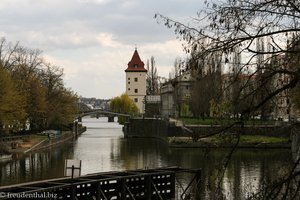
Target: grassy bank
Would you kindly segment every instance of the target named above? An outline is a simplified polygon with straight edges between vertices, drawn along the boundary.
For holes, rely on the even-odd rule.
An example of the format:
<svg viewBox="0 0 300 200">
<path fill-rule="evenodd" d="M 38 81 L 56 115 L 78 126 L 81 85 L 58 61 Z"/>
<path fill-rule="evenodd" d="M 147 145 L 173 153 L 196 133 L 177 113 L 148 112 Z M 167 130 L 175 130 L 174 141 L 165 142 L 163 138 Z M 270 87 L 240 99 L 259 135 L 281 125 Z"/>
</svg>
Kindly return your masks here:
<svg viewBox="0 0 300 200">
<path fill-rule="evenodd" d="M 277 137 L 272 137 L 256 135 L 241 135 L 240 138 L 239 143 L 242 144 L 263 144 L 261 143 L 268 144 L 278 144 L 287 143 L 289 142 L 289 138 Z M 228 136 L 224 136 L 220 135 L 221 136 L 213 136 L 213 137 L 209 139 L 211 143 L 218 144 L 228 143 L 231 144 L 236 143 L 237 139 L 238 138 Z"/>
<path fill-rule="evenodd" d="M 18 144 L 17 146 L 13 148 L 11 147 L 7 147 L 11 153 L 22 153 L 29 149 L 35 145 L 46 139 L 48 139 L 48 137 L 44 135 L 40 135 L 32 134 L 22 140 L 14 141 Z"/>
<path fill-rule="evenodd" d="M 170 146 L 179 147 L 231 147 L 235 145 L 238 140 L 235 136 L 221 135 L 217 135 L 219 136 L 213 136 L 208 138 L 204 138 L 197 141 L 197 142 L 193 141 L 190 137 L 172 137 L 168 139 L 168 142 Z M 254 147 L 252 148 L 261 147 L 271 147 L 286 148 L 290 146 L 290 143 L 289 138 L 275 137 L 271 137 L 255 135 L 241 135 L 239 140 L 238 147 L 250 147 L 248 148 Z"/>
<path fill-rule="evenodd" d="M 183 122 L 183 124 L 188 125 L 226 125 L 234 123 L 238 121 L 238 119 L 229 119 L 207 118 L 180 118 L 179 120 Z M 250 120 L 246 120 L 244 121 L 246 125 L 273 125 L 277 122 L 273 120 L 264 120 L 252 119 Z"/>
</svg>

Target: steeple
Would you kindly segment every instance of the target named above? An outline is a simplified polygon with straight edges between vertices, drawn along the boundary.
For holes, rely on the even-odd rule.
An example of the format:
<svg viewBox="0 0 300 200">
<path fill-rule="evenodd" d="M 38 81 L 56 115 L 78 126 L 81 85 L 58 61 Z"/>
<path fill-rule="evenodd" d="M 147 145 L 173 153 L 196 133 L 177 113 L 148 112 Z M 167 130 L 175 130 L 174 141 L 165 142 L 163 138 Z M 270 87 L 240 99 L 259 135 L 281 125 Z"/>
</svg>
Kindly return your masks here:
<svg viewBox="0 0 300 200">
<path fill-rule="evenodd" d="M 127 72 L 147 72 L 147 71 L 144 67 L 144 62 L 142 61 L 141 60 L 137 50 L 137 49 L 136 47 L 133 55 L 131 59 L 128 64 L 128 68 L 124 71 Z"/>
</svg>

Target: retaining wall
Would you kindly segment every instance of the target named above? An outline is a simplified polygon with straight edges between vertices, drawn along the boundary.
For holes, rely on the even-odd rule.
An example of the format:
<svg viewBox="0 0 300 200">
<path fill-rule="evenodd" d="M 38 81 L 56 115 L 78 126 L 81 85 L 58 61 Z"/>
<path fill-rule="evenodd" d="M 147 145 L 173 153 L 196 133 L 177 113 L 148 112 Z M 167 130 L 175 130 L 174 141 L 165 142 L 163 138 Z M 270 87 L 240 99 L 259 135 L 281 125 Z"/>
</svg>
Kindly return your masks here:
<svg viewBox="0 0 300 200">
<path fill-rule="evenodd" d="M 129 122 L 125 123 L 124 127 L 123 128 L 124 136 L 127 137 L 133 137 L 158 138 L 162 138 L 167 137 L 169 123 L 167 121 L 155 118 L 131 118 Z"/>
<path fill-rule="evenodd" d="M 156 118 L 133 118 L 124 125 L 123 129 L 125 137 L 154 137 L 158 138 L 175 137 L 186 137 L 191 135 L 185 131 L 179 126 L 175 126 L 175 124 L 171 123 L 167 120 L 164 120 Z M 239 132 L 246 135 L 258 135 L 280 137 L 290 137 L 291 131 L 291 126 L 286 125 L 284 126 L 267 125 L 251 126 L 246 126 L 241 130 L 239 126 L 233 127 L 228 131 L 234 133 Z M 213 125 L 214 126 L 208 125 L 201 125 L 197 126 L 193 125 L 184 126 L 193 131 L 193 133 L 201 136 L 216 133 L 224 130 L 227 126 Z"/>
</svg>

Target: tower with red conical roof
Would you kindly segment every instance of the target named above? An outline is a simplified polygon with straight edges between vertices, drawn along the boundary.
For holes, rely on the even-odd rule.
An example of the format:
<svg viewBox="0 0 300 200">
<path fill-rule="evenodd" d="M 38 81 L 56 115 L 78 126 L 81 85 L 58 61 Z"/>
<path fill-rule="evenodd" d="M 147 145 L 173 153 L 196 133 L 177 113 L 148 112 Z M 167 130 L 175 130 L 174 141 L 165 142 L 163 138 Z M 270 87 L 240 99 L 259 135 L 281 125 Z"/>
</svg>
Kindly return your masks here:
<svg viewBox="0 0 300 200">
<path fill-rule="evenodd" d="M 138 51 L 135 49 L 134 53 L 130 61 L 129 61 L 127 69 L 125 70 L 126 76 L 126 92 L 130 98 L 134 101 L 139 109 L 140 113 L 144 113 L 145 112 L 144 99 L 146 95 L 146 77 L 147 71 L 144 67 L 144 63 L 140 58 Z"/>
</svg>

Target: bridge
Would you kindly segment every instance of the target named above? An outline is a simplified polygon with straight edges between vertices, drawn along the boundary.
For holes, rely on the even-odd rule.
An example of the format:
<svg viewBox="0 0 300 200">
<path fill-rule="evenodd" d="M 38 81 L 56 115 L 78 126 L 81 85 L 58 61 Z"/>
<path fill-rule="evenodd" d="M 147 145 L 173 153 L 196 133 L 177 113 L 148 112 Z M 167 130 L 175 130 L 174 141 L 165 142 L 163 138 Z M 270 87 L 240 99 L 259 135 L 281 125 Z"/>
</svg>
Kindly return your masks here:
<svg viewBox="0 0 300 200">
<path fill-rule="evenodd" d="M 184 169 L 177 167 L 167 167 L 163 168 L 136 170 L 113 172 L 106 172 L 87 175 L 75 178 L 68 177 L 55 179 L 32 182 L 8 186 L 0 187 L 0 199 L 20 199 L 24 198 L 33 199 L 54 199 L 87 200 L 91 199 L 102 200 L 114 199 L 127 200 L 149 200 L 153 199 L 157 200 L 192 199 L 200 199 L 201 171 L 200 169 Z"/>
<path fill-rule="evenodd" d="M 114 117 L 117 116 L 122 116 L 127 118 L 131 118 L 132 116 L 132 115 L 124 113 L 118 113 L 106 110 L 100 109 L 92 109 L 94 110 L 82 111 L 81 113 L 77 114 L 77 118 L 80 123 L 82 118 L 82 117 L 87 116 L 94 115 L 98 116 L 99 115 L 103 115 L 108 116 L 108 122 L 112 122 L 114 121 Z"/>
</svg>

